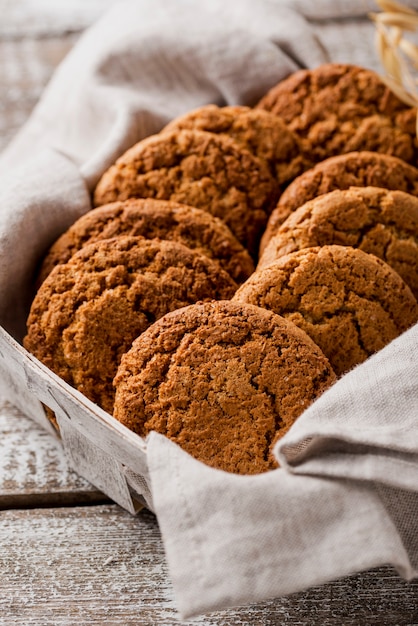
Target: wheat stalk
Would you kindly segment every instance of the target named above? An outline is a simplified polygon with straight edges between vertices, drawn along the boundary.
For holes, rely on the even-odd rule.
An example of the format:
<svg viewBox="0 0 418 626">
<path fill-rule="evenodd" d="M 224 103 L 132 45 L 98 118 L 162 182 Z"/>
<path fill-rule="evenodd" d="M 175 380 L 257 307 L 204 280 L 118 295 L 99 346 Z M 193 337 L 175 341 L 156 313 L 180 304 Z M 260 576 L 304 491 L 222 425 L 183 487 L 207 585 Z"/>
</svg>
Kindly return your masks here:
<svg viewBox="0 0 418 626">
<path fill-rule="evenodd" d="M 418 46 L 406 39 L 405 33 L 415 33 L 418 29 L 418 12 L 394 0 L 375 0 L 382 12 L 370 14 L 370 18 L 374 21 L 376 28 L 376 46 L 384 71 L 381 78 L 391 91 L 410 107 L 418 107 L 418 81 L 413 71 L 418 69 Z M 417 118 L 417 136 L 418 134 L 418 116 Z"/>
</svg>

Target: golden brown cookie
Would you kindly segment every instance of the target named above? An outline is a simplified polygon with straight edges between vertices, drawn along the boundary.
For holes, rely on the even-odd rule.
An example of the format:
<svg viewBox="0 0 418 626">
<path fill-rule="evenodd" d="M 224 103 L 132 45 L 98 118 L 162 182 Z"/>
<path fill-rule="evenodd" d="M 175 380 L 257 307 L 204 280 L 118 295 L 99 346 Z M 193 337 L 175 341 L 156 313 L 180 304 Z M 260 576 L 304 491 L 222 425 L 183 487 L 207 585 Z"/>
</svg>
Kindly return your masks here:
<svg viewBox="0 0 418 626">
<path fill-rule="evenodd" d="M 280 258 L 273 263 L 256 271 L 236 293 L 232 300 L 264 307 L 291 320 L 306 332 L 321 349 L 328 358 L 337 375 L 343 374 L 394 339 L 418 320 L 418 305 L 411 291 L 396 272 L 380 259 L 361 250 L 349 247 L 331 245 L 303 249 Z"/>
<path fill-rule="evenodd" d="M 27 324 L 27 333 L 23 345 L 53 371 L 107 411 L 113 411 L 113 393 L 112 381 L 121 357 L 135 338 L 157 319 L 169 311 L 200 300 L 224 299 L 232 296 L 236 288 L 234 281 L 216 262 L 178 243 L 139 237 L 122 236 L 86 245 L 65 264 L 56 266 L 41 286 L 33 302 Z"/>
<path fill-rule="evenodd" d="M 308 202 L 291 214 L 268 244 L 258 264 L 258 268 L 268 265 L 280 257 L 303 248 L 333 244 L 355 247 L 379 257 L 391 266 L 403 279 L 408 285 L 416 298 L 418 298 L 418 198 L 401 191 L 394 191 L 373 187 L 352 187 L 347 190 L 337 190 L 315 198 Z"/>
<path fill-rule="evenodd" d="M 162 433 L 177 443 L 193 456 L 213 467 L 242 474 L 253 474 L 273 469 L 277 464 L 272 454 L 272 448 L 277 439 L 284 434 L 307 406 L 335 381 L 335 376 L 327 360 L 318 348 L 300 329 L 275 314 L 253 306 L 225 301 L 192 305 L 164 316 L 137 339 L 123 358 L 114 381 L 116 389 L 114 417 L 143 437 L 153 430 Z"/>
<path fill-rule="evenodd" d="M 314 165 L 311 155 L 310 143 L 301 138 L 288 128 L 281 118 L 267 111 L 254 109 L 244 106 L 227 106 L 221 107 L 211 104 L 193 110 L 169 123 L 162 132 L 187 129 L 201 130 L 228 136 L 244 146 L 253 154 L 267 162 L 273 175 L 280 185 L 284 185 Z"/>
<path fill-rule="evenodd" d="M 43 281 L 56 264 L 67 262 L 73 254 L 87 244 L 96 241 L 122 235 L 142 236 L 148 239 L 155 238 L 177 241 L 219 262 L 237 283 L 242 283 L 254 270 L 254 264 L 249 254 L 237 240 L 223 221 L 204 211 L 185 205 L 168 201 L 152 199 L 132 199 L 122 202 L 117 202 L 91 210 L 76 221 L 52 246 L 45 257 L 40 271 L 39 282 Z"/>
<path fill-rule="evenodd" d="M 133 197 L 152 197 L 180 202 L 202 209 L 224 220 L 236 237 L 253 255 L 257 253 L 259 239 L 267 221 L 268 216 L 277 200 L 279 190 L 265 163 L 228 137 L 202 131 L 185 130 L 158 134 L 141 141 L 121 156 L 111 168 L 104 173 L 95 190 L 94 201 L 96 206 Z"/>
<path fill-rule="evenodd" d="M 257 107 L 274 113 L 282 118 L 289 128 L 301 137 L 308 139 L 312 147 L 312 156 L 315 161 L 320 161 L 334 155 L 354 151 L 375 151 L 393 155 L 415 165 L 418 154 L 418 146 L 415 129 L 416 110 L 405 104 L 387 88 L 378 75 L 373 71 L 352 65 L 330 63 L 315 68 L 297 71 L 274 87 L 262 98 Z"/>
<path fill-rule="evenodd" d="M 328 159 L 320 163 L 297 178 L 287 187 L 270 217 L 261 242 L 260 251 L 263 251 L 268 242 L 288 216 L 299 207 L 315 197 L 329 192 L 336 189 L 347 189 L 351 186 L 357 186 L 361 187 L 372 186 L 395 190 L 400 190 L 418 196 L 418 169 L 395 157 L 366 151 L 339 155 Z"/>
</svg>

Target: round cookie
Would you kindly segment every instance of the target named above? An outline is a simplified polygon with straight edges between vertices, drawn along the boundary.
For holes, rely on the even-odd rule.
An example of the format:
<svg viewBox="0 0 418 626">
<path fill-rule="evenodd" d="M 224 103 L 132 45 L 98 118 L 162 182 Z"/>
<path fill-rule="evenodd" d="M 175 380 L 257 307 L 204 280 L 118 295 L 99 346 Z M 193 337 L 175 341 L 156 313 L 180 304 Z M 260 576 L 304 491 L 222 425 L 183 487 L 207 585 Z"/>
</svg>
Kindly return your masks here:
<svg viewBox="0 0 418 626">
<path fill-rule="evenodd" d="M 323 351 L 337 375 L 343 374 L 386 345 L 418 320 L 418 304 L 409 288 L 395 271 L 380 259 L 355 248 L 333 245 L 303 249 L 279 258 L 273 263 L 257 271 L 239 288 L 234 297 L 234 301 L 262 306 L 283 316 L 303 329 Z"/>
<path fill-rule="evenodd" d="M 256 107 L 272 112 L 281 117 L 291 130 L 301 137 L 306 138 L 312 146 L 312 157 L 316 162 L 338 154 L 362 150 L 375 151 L 393 155 L 415 164 L 418 154 L 418 147 L 415 128 L 416 110 L 407 105 L 391 92 L 376 73 L 370 70 L 352 65 L 329 63 L 315 68 L 298 71 L 276 85 L 262 99 Z"/>
<path fill-rule="evenodd" d="M 65 264 L 56 266 L 41 286 L 32 304 L 27 323 L 27 333 L 23 345 L 53 371 L 107 411 L 112 412 L 114 392 L 112 382 L 122 354 L 129 349 L 133 340 L 151 324 L 167 312 L 201 300 L 224 299 L 232 296 L 236 288 L 234 281 L 216 262 L 178 243 L 140 237 L 122 236 L 86 245 Z"/>
<path fill-rule="evenodd" d="M 407 283 L 415 297 L 418 298 L 418 198 L 401 191 L 394 191 L 373 187 L 352 187 L 347 190 L 336 190 L 307 202 L 290 215 L 267 245 L 257 267 L 263 267 L 273 262 L 279 257 L 304 248 L 334 244 L 354 247 L 373 254 L 388 263 Z"/>
<path fill-rule="evenodd" d="M 280 185 L 284 185 L 315 164 L 310 156 L 310 145 L 305 140 L 300 138 L 288 128 L 281 118 L 267 111 L 254 109 L 246 106 L 228 106 L 220 107 L 210 104 L 191 111 L 180 117 L 176 118 L 165 127 L 162 132 L 187 129 L 195 129 L 229 136 L 249 150 L 253 154 L 267 162 L 272 173 Z"/>
<path fill-rule="evenodd" d="M 88 212 L 81 217 L 53 244 L 43 261 L 39 274 L 39 284 L 43 281 L 56 264 L 67 262 L 71 256 L 85 245 L 96 241 L 122 235 L 142 236 L 148 239 L 155 238 L 177 241 L 219 262 L 237 283 L 242 283 L 254 270 L 254 264 L 249 254 L 238 241 L 223 221 L 204 211 L 185 205 L 168 201 L 152 199 L 133 199 L 122 202 L 117 202 L 99 207 Z"/>
<path fill-rule="evenodd" d="M 277 205 L 270 217 L 260 245 L 260 255 L 271 238 L 282 224 L 293 211 L 315 197 L 337 189 L 347 189 L 351 186 L 365 187 L 372 186 L 395 190 L 400 190 L 418 196 L 418 169 L 395 157 L 374 152 L 363 151 L 344 154 L 327 159 L 301 175 L 290 184 L 281 196 Z"/>
<path fill-rule="evenodd" d="M 164 434 L 200 460 L 213 467 L 241 474 L 253 474 L 273 469 L 277 464 L 271 452 L 276 440 L 286 432 L 294 421 L 313 400 L 335 381 L 335 376 L 327 360 L 319 349 L 299 328 L 274 314 L 254 306 L 223 301 L 195 304 L 164 316 L 137 339 L 123 358 L 114 381 L 116 389 L 114 417 L 143 437 L 153 430 Z"/>
<path fill-rule="evenodd" d="M 279 192 L 278 184 L 272 177 L 266 164 L 228 137 L 202 131 L 184 130 L 154 135 L 136 144 L 123 155 L 104 173 L 95 190 L 94 203 L 100 205 L 133 197 L 152 197 L 180 202 L 202 209 L 224 220 L 238 240 L 249 250 L 250 254 L 256 254 L 261 234 L 265 227 L 268 216 L 277 200 Z"/>
</svg>

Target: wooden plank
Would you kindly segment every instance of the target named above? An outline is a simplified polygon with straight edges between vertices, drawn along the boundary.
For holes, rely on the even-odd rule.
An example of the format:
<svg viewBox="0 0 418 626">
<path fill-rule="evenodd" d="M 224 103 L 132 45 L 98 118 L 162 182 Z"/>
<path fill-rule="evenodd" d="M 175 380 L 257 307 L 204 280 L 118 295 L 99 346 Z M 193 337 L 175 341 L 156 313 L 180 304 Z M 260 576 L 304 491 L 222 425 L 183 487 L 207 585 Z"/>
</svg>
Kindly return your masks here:
<svg viewBox="0 0 418 626">
<path fill-rule="evenodd" d="M 84 624 L 161 625 L 177 623 L 177 617 L 157 523 L 147 511 L 134 518 L 113 505 L 106 506 L 0 511 L 0 574 L 2 582 L 0 597 L 0 624 L 6 626 L 21 625 L 68 626 L 78 622 Z M 80 32 L 115 0 L 68 0 L 65 4 L 52 0 L 0 0 L 0 150 L 4 147 L 24 122 L 38 99 L 53 70 L 75 42 Z M 355 625 L 404 626 L 418 624 L 418 582 L 404 583 L 391 569 L 382 569 L 377 572 L 369 572 L 285 598 L 235 610 L 219 612 L 187 623 L 223 626 L 288 624 L 299 625 Z M 101 497 L 92 487 L 69 470 L 60 446 L 53 438 L 8 406 L 0 407 L 0 432 L 2 436 L 0 459 L 0 507 L 63 505 Z M 334 24 L 317 24 L 332 55 L 336 44 Z M 350 41 L 350 56 L 340 60 L 360 61 L 363 53 L 356 42 Z"/>
<path fill-rule="evenodd" d="M 4 149 L 29 116 L 56 67 L 73 46 L 83 30 L 97 20 L 116 0 L 68 0 L 64 3 L 51 0 L 0 0 L 0 151 Z"/>
<path fill-rule="evenodd" d="M 21 41 L 3 41 L 0 34 L 0 151 L 5 148 L 8 143 L 24 123 L 37 102 L 54 69 L 75 43 L 77 35 L 66 35 L 62 37 L 39 40 L 26 39 Z"/>
<path fill-rule="evenodd" d="M 22 507 L 65 505 L 109 501 L 104 495 L 70 469 L 59 441 L 34 423 L 9 404 L 0 401 L 0 438 L 2 443 L 0 458 L 0 509 Z"/>
<path fill-rule="evenodd" d="M 0 552 L 0 575 L 2 583 L 0 598 L 0 625 L 71 626 L 75 624 L 147 625 L 172 626 L 178 619 L 157 523 L 153 515 L 145 510 L 135 518 L 114 505 L 89 507 L 15 511 L 0 512 L 0 544 L 8 547 Z M 204 624 L 208 626 L 263 626 L 279 624 L 335 626 L 357 626 L 361 624 L 385 626 L 404 626 L 418 623 L 418 581 L 409 584 L 403 581 L 389 568 L 382 568 L 377 571 L 358 575 L 287 597 L 236 609 L 216 612 L 182 624 Z"/>
<path fill-rule="evenodd" d="M 16 2 L 0 0 L 0 111 L 0 150 L 4 148 L 27 119 L 56 67 L 75 43 L 81 31 L 99 16 L 112 1 L 94 0 L 70 1 L 64 6 L 60 3 L 45 1 L 20 0 Z M 2 453 L 0 459 L 0 508 L 73 504 L 109 501 L 102 493 L 70 470 L 59 442 L 41 429 L 0 398 L 0 431 L 2 439 Z"/>
<path fill-rule="evenodd" d="M 150 496 L 148 486 L 148 473 L 144 441 L 54 374 L 45 366 L 28 353 L 2 329 L 0 329 L 0 378 L 4 394 L 23 412 L 36 421 L 43 428 L 53 431 L 42 410 L 41 401 L 55 413 L 66 453 L 72 466 L 76 471 L 128 511 L 134 513 L 138 504 L 133 504 L 127 482 L 126 470 L 129 470 L 131 486 L 137 485 L 140 490 L 137 494 L 140 498 Z"/>
</svg>

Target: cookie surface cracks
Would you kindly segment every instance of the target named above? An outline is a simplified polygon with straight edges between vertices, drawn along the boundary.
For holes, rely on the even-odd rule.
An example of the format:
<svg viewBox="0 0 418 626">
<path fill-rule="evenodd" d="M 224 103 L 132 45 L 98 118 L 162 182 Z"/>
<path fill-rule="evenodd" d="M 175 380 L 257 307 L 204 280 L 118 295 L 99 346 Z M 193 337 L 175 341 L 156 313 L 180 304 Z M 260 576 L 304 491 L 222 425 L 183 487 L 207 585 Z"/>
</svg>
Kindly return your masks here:
<svg viewBox="0 0 418 626">
<path fill-rule="evenodd" d="M 193 305 L 165 316 L 134 342 L 132 348 L 123 358 L 116 377 L 115 417 L 143 437 L 152 430 L 165 434 L 194 456 L 211 466 L 238 473 L 259 473 L 277 466 L 270 449 L 278 437 L 284 434 L 298 416 L 335 378 L 326 358 L 304 333 L 282 318 L 260 308 L 227 302 Z"/>
</svg>

